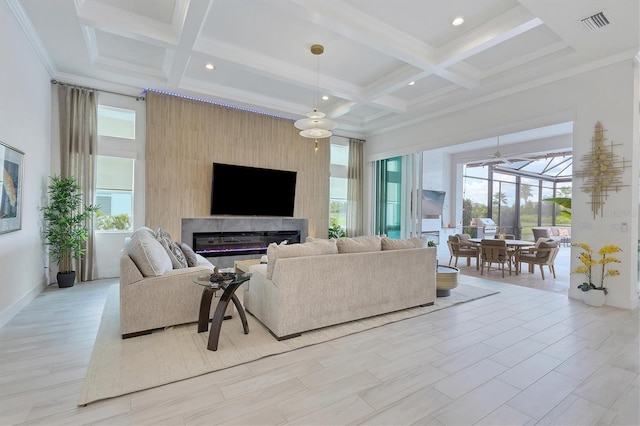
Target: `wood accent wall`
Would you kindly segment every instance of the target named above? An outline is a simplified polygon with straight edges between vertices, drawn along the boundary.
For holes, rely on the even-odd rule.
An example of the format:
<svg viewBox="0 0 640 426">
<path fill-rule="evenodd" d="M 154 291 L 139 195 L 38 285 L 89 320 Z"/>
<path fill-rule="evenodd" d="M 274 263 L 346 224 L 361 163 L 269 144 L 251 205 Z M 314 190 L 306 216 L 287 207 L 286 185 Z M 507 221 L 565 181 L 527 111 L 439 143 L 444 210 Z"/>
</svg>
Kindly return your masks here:
<svg viewBox="0 0 640 426">
<path fill-rule="evenodd" d="M 301 137 L 292 122 L 294 121 L 149 91 L 146 95 L 146 166 L 145 225 L 153 229 L 161 227 L 167 230 L 175 241 L 181 241 L 181 218 L 210 217 L 210 206 L 212 171 L 212 162 L 297 171 L 297 178 L 294 217 L 309 219 L 309 236 L 326 238 L 328 234 L 329 203 L 330 144 L 328 139 L 319 140 L 319 151 L 315 153 L 313 140 Z M 264 188 L 256 181 L 246 193 L 239 193 L 237 197 L 251 197 L 254 191 L 277 190 L 277 188 Z"/>
</svg>

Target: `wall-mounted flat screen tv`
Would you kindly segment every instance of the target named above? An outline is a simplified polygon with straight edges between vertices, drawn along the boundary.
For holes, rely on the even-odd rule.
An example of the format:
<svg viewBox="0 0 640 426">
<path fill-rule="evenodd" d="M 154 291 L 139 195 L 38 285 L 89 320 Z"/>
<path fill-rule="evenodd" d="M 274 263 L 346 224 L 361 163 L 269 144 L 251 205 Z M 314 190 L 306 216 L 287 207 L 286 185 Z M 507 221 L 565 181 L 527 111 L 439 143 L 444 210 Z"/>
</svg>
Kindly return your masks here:
<svg viewBox="0 0 640 426">
<path fill-rule="evenodd" d="M 294 212 L 296 181 L 297 172 L 293 171 L 270 169 L 218 163 L 213 163 L 211 201 L 211 215 L 218 215 L 279 216 L 286 217 L 293 217 Z"/>
</svg>

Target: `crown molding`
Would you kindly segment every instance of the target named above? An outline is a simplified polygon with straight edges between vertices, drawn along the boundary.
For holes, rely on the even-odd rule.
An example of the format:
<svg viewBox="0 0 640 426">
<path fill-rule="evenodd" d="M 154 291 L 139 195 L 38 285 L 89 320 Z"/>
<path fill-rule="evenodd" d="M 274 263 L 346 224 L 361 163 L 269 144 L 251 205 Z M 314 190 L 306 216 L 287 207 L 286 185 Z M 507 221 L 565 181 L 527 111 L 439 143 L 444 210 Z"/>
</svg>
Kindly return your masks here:
<svg viewBox="0 0 640 426">
<path fill-rule="evenodd" d="M 58 70 L 48 53 L 21 4 L 18 0 L 6 0 L 7 4 L 35 51 L 48 73 L 52 78 L 57 74 Z"/>
</svg>

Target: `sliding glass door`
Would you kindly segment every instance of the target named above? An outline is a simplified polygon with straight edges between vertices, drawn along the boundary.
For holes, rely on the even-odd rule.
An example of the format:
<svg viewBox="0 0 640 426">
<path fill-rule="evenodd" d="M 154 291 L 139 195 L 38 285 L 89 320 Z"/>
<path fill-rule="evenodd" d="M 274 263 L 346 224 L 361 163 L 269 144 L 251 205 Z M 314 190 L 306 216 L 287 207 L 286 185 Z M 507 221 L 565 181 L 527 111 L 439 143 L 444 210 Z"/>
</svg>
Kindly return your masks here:
<svg viewBox="0 0 640 426">
<path fill-rule="evenodd" d="M 404 238 L 421 235 L 421 216 L 420 211 L 421 205 L 420 201 L 422 170 L 422 153 L 376 161 L 374 170 L 375 174 L 374 222 L 374 234 L 385 234 L 391 238 Z"/>
</svg>

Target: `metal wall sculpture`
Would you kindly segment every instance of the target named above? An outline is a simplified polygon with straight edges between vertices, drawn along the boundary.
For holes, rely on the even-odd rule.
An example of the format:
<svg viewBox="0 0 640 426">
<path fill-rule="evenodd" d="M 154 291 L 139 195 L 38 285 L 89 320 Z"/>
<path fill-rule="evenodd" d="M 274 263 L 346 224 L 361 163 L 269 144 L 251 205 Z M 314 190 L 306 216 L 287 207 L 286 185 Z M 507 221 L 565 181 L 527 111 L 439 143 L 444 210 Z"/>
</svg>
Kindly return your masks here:
<svg viewBox="0 0 640 426">
<path fill-rule="evenodd" d="M 596 122 L 594 133 L 592 140 L 591 152 L 583 156 L 580 160 L 582 169 L 575 174 L 584 180 L 581 188 L 584 192 L 590 194 L 590 202 L 594 220 L 598 213 L 603 217 L 603 207 L 610 192 L 619 190 L 623 187 L 628 185 L 623 184 L 622 177 L 625 168 L 629 166 L 630 160 L 620 159 L 618 155 L 614 154 L 614 146 L 618 146 L 622 144 L 612 142 L 606 143 L 607 139 L 604 135 L 605 130 L 600 122 Z"/>
</svg>

